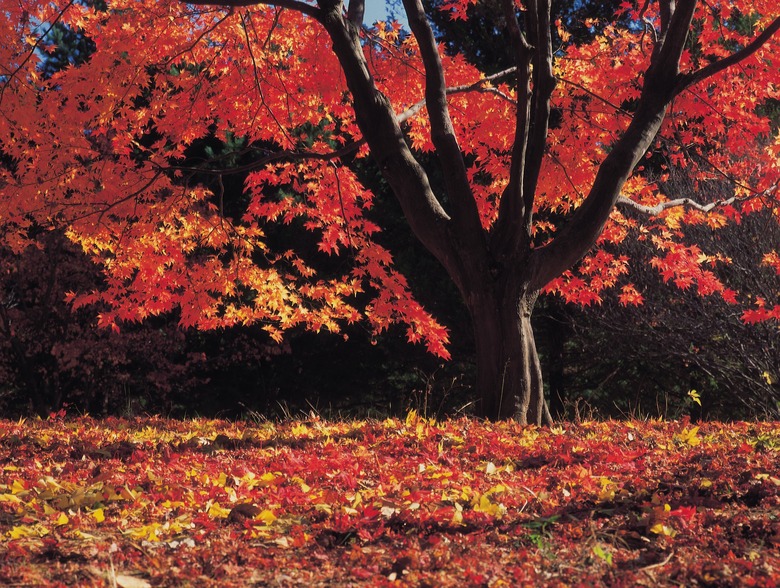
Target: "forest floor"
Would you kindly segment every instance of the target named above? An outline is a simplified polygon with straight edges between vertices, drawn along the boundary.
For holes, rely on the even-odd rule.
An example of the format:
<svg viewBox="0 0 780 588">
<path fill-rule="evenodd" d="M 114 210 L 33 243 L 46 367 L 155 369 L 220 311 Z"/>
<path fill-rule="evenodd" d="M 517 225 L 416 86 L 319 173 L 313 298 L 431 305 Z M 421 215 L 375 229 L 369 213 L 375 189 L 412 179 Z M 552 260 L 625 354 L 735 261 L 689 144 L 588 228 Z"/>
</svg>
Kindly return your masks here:
<svg viewBox="0 0 780 588">
<path fill-rule="evenodd" d="M 636 586 L 774 586 L 780 585 L 780 423 L 702 423 L 698 426 L 686 421 L 607 421 L 540 428 L 463 419 L 434 422 L 412 413 L 404 420 L 334 422 L 318 419 L 276 422 L 234 422 L 207 420 L 52 418 L 45 420 L 0 421 L 0 586 L 105 586 L 125 588 L 156 586 Z"/>
</svg>

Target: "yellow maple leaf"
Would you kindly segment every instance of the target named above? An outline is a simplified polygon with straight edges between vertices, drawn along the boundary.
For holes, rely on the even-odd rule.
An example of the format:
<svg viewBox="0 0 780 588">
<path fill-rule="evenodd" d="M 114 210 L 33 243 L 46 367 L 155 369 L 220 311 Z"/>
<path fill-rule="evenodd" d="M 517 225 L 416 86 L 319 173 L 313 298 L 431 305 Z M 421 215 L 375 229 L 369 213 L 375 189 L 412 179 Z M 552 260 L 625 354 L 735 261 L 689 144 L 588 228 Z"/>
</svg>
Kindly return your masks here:
<svg viewBox="0 0 780 588">
<path fill-rule="evenodd" d="M 415 409 L 411 409 L 407 414 L 405 421 L 406 426 L 410 426 L 417 423 L 418 419 L 419 419 L 417 411 Z"/>
<path fill-rule="evenodd" d="M 503 493 L 506 489 L 505 485 L 499 484 L 490 489 L 482 495 L 475 495 L 472 501 L 472 507 L 475 512 L 481 512 L 497 518 L 501 518 L 505 514 L 507 510 L 505 506 L 495 498 L 497 494 Z"/>
<path fill-rule="evenodd" d="M 134 539 L 139 540 L 144 540 L 152 542 L 157 542 L 161 541 L 156 531 L 162 526 L 158 523 L 153 523 L 144 526 L 124 531 L 124 534 L 128 535 Z"/>
<path fill-rule="evenodd" d="M 292 426 L 291 430 L 292 436 L 299 437 L 308 436 L 310 431 L 309 427 L 306 424 L 300 423 Z"/>
<path fill-rule="evenodd" d="M 224 508 L 217 502 L 213 502 L 208 509 L 208 515 L 213 518 L 226 518 L 230 513 L 230 509 Z"/>
<path fill-rule="evenodd" d="M 91 516 L 99 523 L 103 522 L 105 519 L 104 511 L 103 508 L 99 508 L 93 511 L 92 510 Z"/>
<path fill-rule="evenodd" d="M 455 511 L 452 518 L 452 523 L 456 525 L 462 524 L 463 520 L 463 506 L 459 503 L 455 503 Z"/>
<path fill-rule="evenodd" d="M 265 509 L 256 516 L 255 518 L 262 521 L 267 525 L 271 525 L 277 518 L 271 510 Z"/>
<path fill-rule="evenodd" d="M 604 501 L 612 501 L 615 497 L 616 485 L 613 481 L 606 477 L 602 476 L 600 479 L 601 489 L 599 493 L 599 500 Z"/>
<path fill-rule="evenodd" d="M 657 523 L 648 529 L 650 532 L 658 535 L 662 535 L 670 537 L 674 537 L 676 535 L 676 531 L 670 527 L 662 523 Z"/>
<path fill-rule="evenodd" d="M 50 532 L 46 529 L 38 525 L 34 526 L 19 525 L 14 527 L 5 534 L 11 539 L 19 539 L 33 537 L 42 537 Z"/>
<path fill-rule="evenodd" d="M 674 436 L 676 439 L 682 442 L 686 443 L 691 446 L 696 446 L 701 443 L 701 439 L 697 435 L 699 430 L 699 426 L 694 426 L 689 429 L 685 429 L 679 434 Z"/>
</svg>

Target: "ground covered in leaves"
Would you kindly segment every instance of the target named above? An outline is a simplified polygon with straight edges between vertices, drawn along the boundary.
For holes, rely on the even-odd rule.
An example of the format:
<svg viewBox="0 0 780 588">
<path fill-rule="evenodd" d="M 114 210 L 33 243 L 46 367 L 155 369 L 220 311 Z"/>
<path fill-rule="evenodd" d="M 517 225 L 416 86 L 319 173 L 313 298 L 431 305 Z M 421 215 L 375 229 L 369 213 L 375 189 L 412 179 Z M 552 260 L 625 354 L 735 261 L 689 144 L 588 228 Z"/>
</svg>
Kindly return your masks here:
<svg viewBox="0 0 780 588">
<path fill-rule="evenodd" d="M 780 584 L 780 427 L 777 423 L 595 422 L 544 429 L 464 419 L 433 423 L 412 413 L 404 420 L 337 422 L 318 420 L 254 423 L 201 420 L 57 418 L 0 423 L 0 585 L 17 586 L 309 586 L 518 586 L 522 585 L 773 586 Z"/>
</svg>

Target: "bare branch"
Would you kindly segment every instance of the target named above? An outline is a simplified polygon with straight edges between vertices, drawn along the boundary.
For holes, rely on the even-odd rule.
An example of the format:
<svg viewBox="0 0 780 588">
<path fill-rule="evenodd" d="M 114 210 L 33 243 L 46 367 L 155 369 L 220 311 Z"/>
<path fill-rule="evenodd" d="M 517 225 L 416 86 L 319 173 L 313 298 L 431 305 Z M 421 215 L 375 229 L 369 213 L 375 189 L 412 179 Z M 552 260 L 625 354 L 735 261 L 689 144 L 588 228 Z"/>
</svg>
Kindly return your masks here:
<svg viewBox="0 0 780 588">
<path fill-rule="evenodd" d="M 708 158 L 700 154 L 695 153 L 691 153 L 692 158 L 699 160 L 699 162 L 703 163 L 728 182 L 733 185 L 742 189 L 746 192 L 750 192 L 755 196 L 761 197 L 769 194 L 772 190 L 772 189 L 777 187 L 777 184 L 761 192 L 757 191 L 747 184 L 739 180 L 724 170 L 714 163 Z"/>
<path fill-rule="evenodd" d="M 273 110 L 267 102 L 260 81 L 260 77 L 258 71 L 258 66 L 252 46 L 251 40 L 249 36 L 249 27 L 247 21 L 251 24 L 251 15 L 242 13 L 240 16 L 248 51 L 250 56 L 253 68 L 253 75 L 254 85 L 260 98 L 262 104 L 266 109 L 268 113 L 280 131 L 291 145 L 293 141 L 284 127 L 277 118 Z M 269 39 L 271 34 L 269 31 Z"/>
<path fill-rule="evenodd" d="M 514 105 L 517 102 L 493 86 L 486 86 L 487 83 L 495 80 L 515 72 L 516 68 L 512 67 L 482 78 L 471 84 L 453 86 L 445 88 L 445 93 L 449 95 L 469 92 L 474 91 L 482 93 L 493 93 Z M 402 124 L 419 113 L 426 104 L 426 100 L 424 98 L 396 115 L 399 122 Z"/>
<path fill-rule="evenodd" d="M 220 18 L 209 27 L 205 29 L 198 35 L 195 38 L 189 46 L 182 49 L 177 53 L 166 58 L 165 63 L 168 64 L 172 63 L 181 56 L 192 51 L 198 43 L 200 43 L 206 36 L 210 34 L 226 20 L 232 16 L 233 12 L 232 8 L 228 11 Z"/>
<path fill-rule="evenodd" d="M 577 195 L 580 199 L 585 198 L 579 187 L 575 183 L 572 178 L 566 165 L 563 164 L 558 156 L 551 150 L 549 154 L 552 159 L 559 169 L 564 176 L 567 182 L 572 189 Z"/>
<path fill-rule="evenodd" d="M 649 216 L 656 216 L 668 209 L 680 207 L 692 208 L 704 212 L 709 212 L 715 208 L 729 205 L 737 201 L 737 197 L 732 197 L 728 199 L 716 201 L 706 204 L 699 203 L 689 198 L 681 198 L 662 202 L 654 206 L 648 206 L 640 204 L 622 195 L 617 198 L 617 205 L 622 205 Z"/>
<path fill-rule="evenodd" d="M 154 184 L 155 182 L 162 174 L 162 170 L 157 170 L 140 188 L 120 198 L 105 203 L 104 207 L 97 209 L 93 209 L 81 215 L 69 218 L 67 222 L 71 223 L 97 215 L 97 219 L 95 222 L 98 226 L 102 221 L 103 217 L 113 209 L 124 203 L 134 199 L 139 196 Z"/>
<path fill-rule="evenodd" d="M 557 76 L 556 80 L 577 88 L 584 92 L 589 96 L 605 104 L 616 111 L 616 113 L 625 116 L 631 116 L 629 112 L 605 98 L 590 90 L 581 84 L 559 76 Z"/>
<path fill-rule="evenodd" d="M 661 202 L 653 206 L 642 205 L 622 195 L 618 197 L 617 204 L 622 205 L 649 216 L 656 216 L 668 209 L 679 207 L 684 207 L 694 209 L 706 213 L 718 208 L 730 205 L 734 203 L 754 198 L 761 198 L 769 195 L 778 189 L 779 184 L 775 184 L 760 192 L 756 192 L 752 195 L 744 197 L 733 196 L 727 199 L 723 199 L 704 204 L 698 202 L 686 197 Z"/>
</svg>

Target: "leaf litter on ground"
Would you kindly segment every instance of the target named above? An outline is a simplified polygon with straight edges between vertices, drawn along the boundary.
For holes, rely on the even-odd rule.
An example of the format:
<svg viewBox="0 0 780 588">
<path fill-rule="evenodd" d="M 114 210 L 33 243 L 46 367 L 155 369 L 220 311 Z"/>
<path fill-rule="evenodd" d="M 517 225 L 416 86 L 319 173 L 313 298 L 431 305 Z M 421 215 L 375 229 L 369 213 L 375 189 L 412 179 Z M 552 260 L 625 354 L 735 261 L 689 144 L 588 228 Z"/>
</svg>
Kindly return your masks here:
<svg viewBox="0 0 780 588">
<path fill-rule="evenodd" d="M 780 426 L 776 423 L 727 423 L 651 420 L 565 423 L 547 429 L 463 418 L 437 422 L 410 412 L 406 419 L 354 421 L 298 420 L 258 423 L 205 420 L 57 418 L 0 422 L 0 584 L 47 586 L 506 586 L 529 585 L 562 586 L 772 586 L 780 584 Z"/>
</svg>

